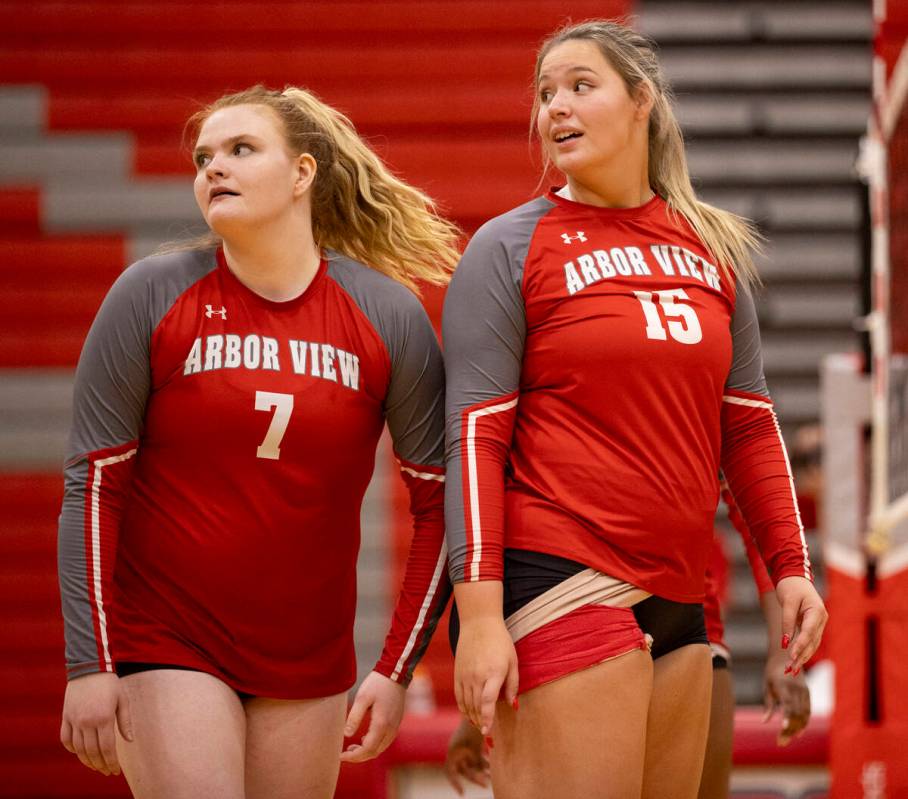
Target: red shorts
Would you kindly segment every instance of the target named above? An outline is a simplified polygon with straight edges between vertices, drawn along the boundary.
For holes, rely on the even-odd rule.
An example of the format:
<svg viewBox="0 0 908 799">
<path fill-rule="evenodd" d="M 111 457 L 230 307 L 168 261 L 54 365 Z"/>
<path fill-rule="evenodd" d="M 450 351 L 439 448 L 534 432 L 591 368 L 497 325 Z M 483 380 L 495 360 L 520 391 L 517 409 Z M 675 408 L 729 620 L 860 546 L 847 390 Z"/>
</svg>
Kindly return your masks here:
<svg viewBox="0 0 908 799">
<path fill-rule="evenodd" d="M 589 605 L 580 608 L 544 626 L 522 638 L 515 644 L 519 668 L 519 692 L 523 693 L 548 682 L 638 649 L 648 650 L 647 641 L 635 618 L 632 608 Z"/>
</svg>

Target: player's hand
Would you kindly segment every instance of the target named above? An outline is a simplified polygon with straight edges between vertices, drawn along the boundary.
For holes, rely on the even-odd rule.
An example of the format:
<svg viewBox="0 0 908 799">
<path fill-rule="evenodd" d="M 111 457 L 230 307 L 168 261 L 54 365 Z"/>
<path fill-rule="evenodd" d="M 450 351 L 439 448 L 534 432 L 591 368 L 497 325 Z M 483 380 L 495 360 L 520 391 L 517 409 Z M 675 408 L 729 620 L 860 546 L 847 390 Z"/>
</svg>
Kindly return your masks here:
<svg viewBox="0 0 908 799">
<path fill-rule="evenodd" d="M 489 763 L 483 751 L 483 739 L 479 730 L 464 718 L 450 739 L 444 764 L 445 775 L 456 792 L 461 795 L 464 791 L 462 777 L 483 788 L 487 788 L 490 782 Z"/>
<path fill-rule="evenodd" d="M 796 676 L 819 646 L 828 617 L 824 604 L 813 585 L 807 578 L 792 576 L 781 579 L 776 586 L 776 594 L 782 611 L 782 648 L 788 650 L 789 661 L 787 667 Z"/>
<path fill-rule="evenodd" d="M 373 671 L 364 679 L 357 692 L 352 706 L 348 714 L 344 729 L 344 736 L 349 737 L 353 736 L 363 720 L 367 712 L 371 710 L 369 727 L 360 744 L 351 744 L 341 753 L 340 760 L 344 762 L 362 762 L 376 757 L 392 743 L 397 733 L 404 711 L 405 687 L 378 673 Z"/>
<path fill-rule="evenodd" d="M 61 742 L 68 751 L 75 754 L 84 765 L 107 776 L 120 774 L 120 767 L 116 751 L 115 723 L 119 728 L 120 734 L 128 741 L 133 741 L 133 736 L 128 699 L 118 677 L 111 673 L 95 673 L 76 678 L 68 682 L 65 694 L 60 735 Z"/>
<path fill-rule="evenodd" d="M 504 701 L 511 705 L 516 701 L 518 687 L 518 668 L 515 648 L 501 616 L 490 615 L 476 618 L 467 621 L 461 616 L 461 628 L 455 661 L 455 696 L 460 710 L 480 731 L 483 736 L 490 735 L 494 717 L 495 707 L 504 686 Z"/>
<path fill-rule="evenodd" d="M 767 659 L 764 674 L 764 723 L 769 721 L 777 710 L 781 710 L 782 724 L 777 740 L 778 746 L 784 746 L 803 732 L 809 722 L 811 711 L 809 690 L 803 674 L 796 675 L 784 673 L 787 667 L 788 659 L 785 652 L 780 650 L 771 654 Z"/>
</svg>

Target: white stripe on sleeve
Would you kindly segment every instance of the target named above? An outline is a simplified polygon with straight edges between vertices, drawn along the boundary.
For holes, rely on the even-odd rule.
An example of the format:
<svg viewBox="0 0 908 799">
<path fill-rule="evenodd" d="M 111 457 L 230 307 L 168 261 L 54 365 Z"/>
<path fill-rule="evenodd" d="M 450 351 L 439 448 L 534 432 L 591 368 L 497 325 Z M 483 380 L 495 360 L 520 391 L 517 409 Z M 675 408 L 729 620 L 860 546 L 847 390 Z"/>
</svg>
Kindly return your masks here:
<svg viewBox="0 0 908 799">
<path fill-rule="evenodd" d="M 134 448 L 125 453 L 92 462 L 94 471 L 91 489 L 91 533 L 94 587 L 94 599 L 97 609 L 98 619 L 105 664 L 110 667 L 112 663 L 109 651 L 106 616 L 102 594 L 100 536 L 100 491 L 102 479 L 102 471 L 107 466 L 122 462 L 136 455 L 138 449 Z"/>
<path fill-rule="evenodd" d="M 473 556 L 469 566 L 470 574 L 469 580 L 478 580 L 480 562 L 482 553 L 482 536 L 479 505 L 478 476 L 475 448 L 475 434 L 477 420 L 481 417 L 509 410 L 517 405 L 518 398 L 516 397 L 506 402 L 489 406 L 470 412 L 468 416 L 467 441 L 468 473 L 472 530 Z"/>
</svg>

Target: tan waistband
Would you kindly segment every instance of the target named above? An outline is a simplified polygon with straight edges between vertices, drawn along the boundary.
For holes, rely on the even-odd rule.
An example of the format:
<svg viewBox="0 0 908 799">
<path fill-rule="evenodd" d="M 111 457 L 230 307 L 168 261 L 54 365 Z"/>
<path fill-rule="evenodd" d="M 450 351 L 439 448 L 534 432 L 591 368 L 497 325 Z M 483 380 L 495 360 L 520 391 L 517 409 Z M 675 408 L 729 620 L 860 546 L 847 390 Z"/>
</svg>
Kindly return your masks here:
<svg viewBox="0 0 908 799">
<path fill-rule="evenodd" d="M 576 574 L 545 592 L 521 608 L 504 621 L 515 643 L 532 632 L 581 607 L 593 604 L 614 607 L 629 607 L 651 596 L 651 594 L 626 582 L 609 576 L 590 568 Z"/>
</svg>

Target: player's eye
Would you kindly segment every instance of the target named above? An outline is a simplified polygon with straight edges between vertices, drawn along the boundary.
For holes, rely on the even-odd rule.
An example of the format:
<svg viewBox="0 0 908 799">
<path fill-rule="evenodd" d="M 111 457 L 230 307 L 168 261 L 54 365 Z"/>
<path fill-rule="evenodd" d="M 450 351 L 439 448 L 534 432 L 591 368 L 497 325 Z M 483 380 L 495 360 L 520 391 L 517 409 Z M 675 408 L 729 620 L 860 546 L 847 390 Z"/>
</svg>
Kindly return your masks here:
<svg viewBox="0 0 908 799">
<path fill-rule="evenodd" d="M 539 97 L 541 102 L 546 103 L 550 101 L 553 95 L 550 89 L 542 89 L 539 93 Z"/>
<path fill-rule="evenodd" d="M 210 154 L 202 152 L 195 154 L 194 158 L 194 162 L 197 168 L 201 168 L 205 166 L 211 159 Z"/>
<path fill-rule="evenodd" d="M 253 148 L 248 144 L 243 142 L 239 142 L 234 146 L 233 151 L 233 155 L 240 156 L 246 155 L 253 152 Z"/>
</svg>

